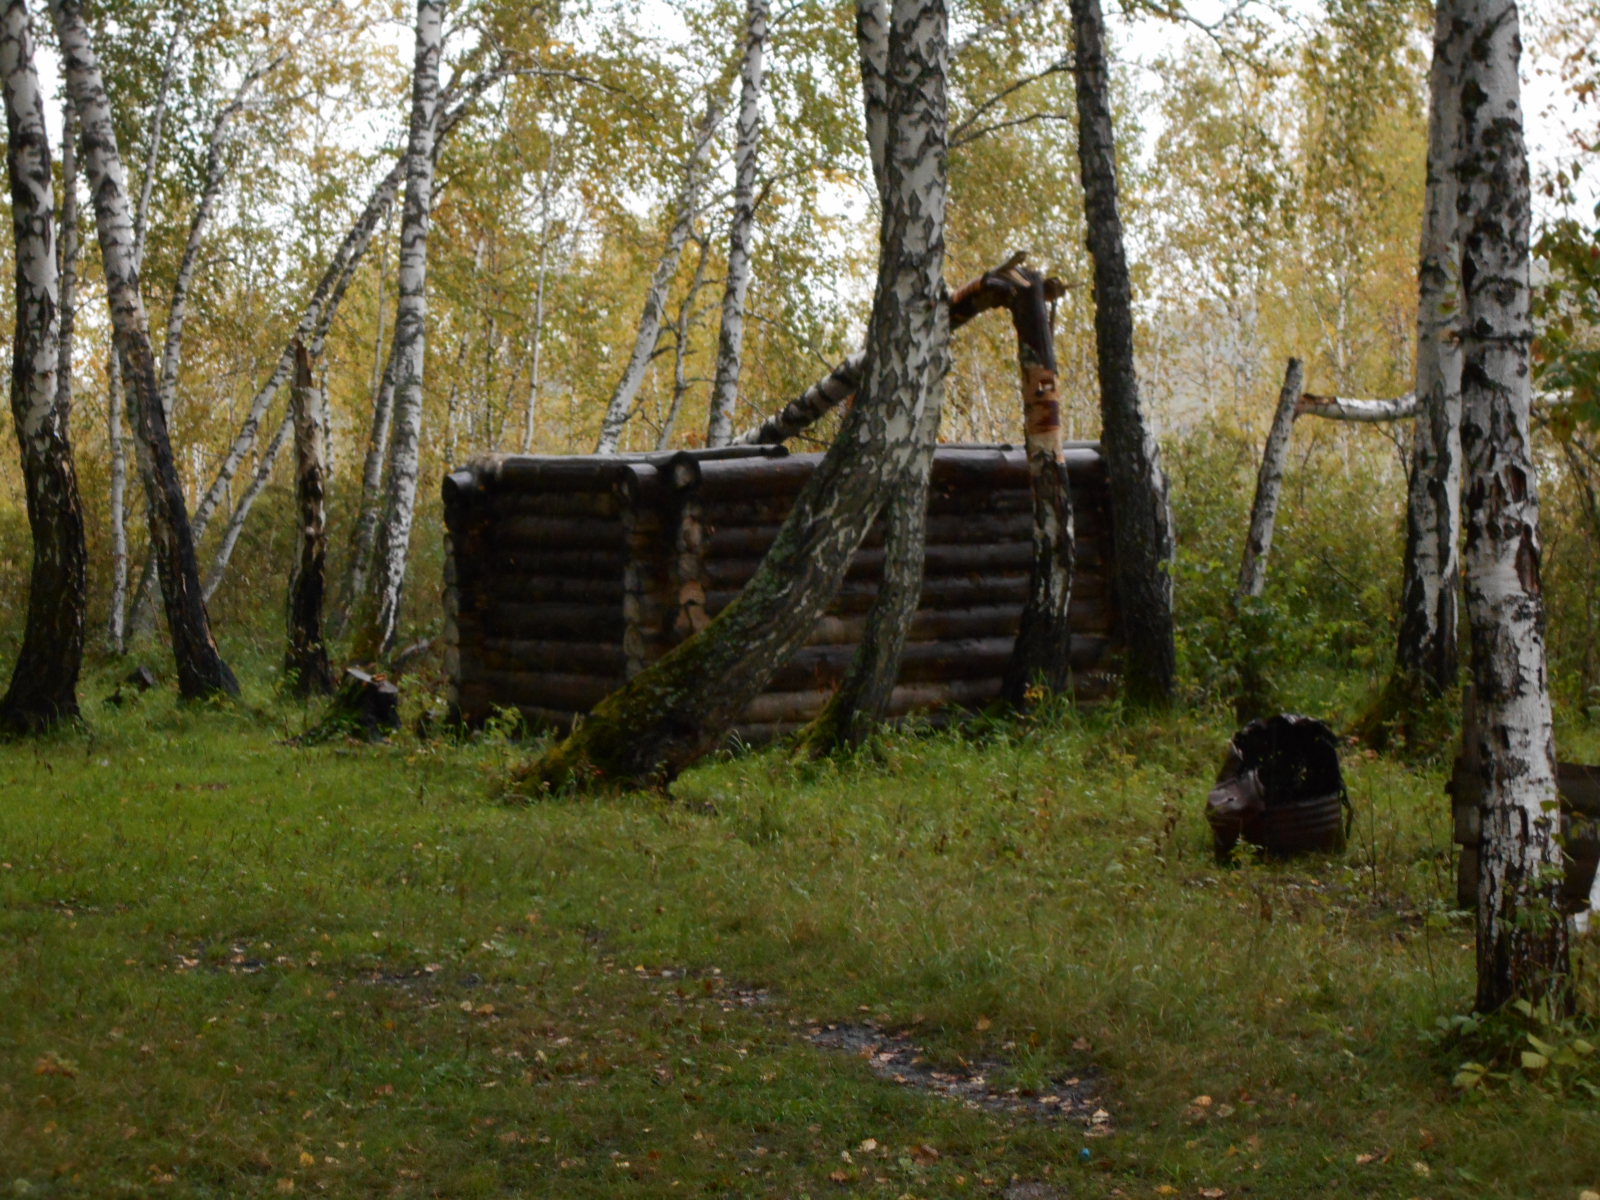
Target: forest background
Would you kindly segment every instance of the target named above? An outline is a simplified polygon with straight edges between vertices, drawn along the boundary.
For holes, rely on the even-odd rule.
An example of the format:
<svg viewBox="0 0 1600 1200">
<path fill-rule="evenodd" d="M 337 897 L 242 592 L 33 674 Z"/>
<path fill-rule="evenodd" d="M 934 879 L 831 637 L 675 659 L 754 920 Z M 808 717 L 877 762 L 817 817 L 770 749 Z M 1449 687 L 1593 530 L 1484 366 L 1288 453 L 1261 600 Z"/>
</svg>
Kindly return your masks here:
<svg viewBox="0 0 1600 1200">
<path fill-rule="evenodd" d="M 1425 152 L 1429 6 L 1409 0 L 1320 3 L 1194 7 L 1186 18 L 1145 5 L 1113 29 L 1125 212 L 1138 303 L 1141 383 L 1168 449 L 1178 515 L 1180 655 L 1191 691 L 1225 697 L 1242 657 L 1227 605 L 1258 448 L 1287 356 L 1306 359 L 1308 392 L 1386 398 L 1408 391 L 1415 343 L 1416 264 Z M 715 0 L 509 4 L 478 0 L 451 11 L 443 77 L 466 77 L 493 58 L 512 66 L 442 145 L 430 256 L 428 350 L 419 506 L 402 644 L 438 630 L 442 540 L 436 488 L 444 470 L 484 451 L 591 452 L 674 224 L 705 113 L 736 107 L 744 5 Z M 404 145 L 412 15 L 403 3 L 197 0 L 183 5 L 97 3 L 91 14 L 136 198 L 146 194 L 144 287 L 160 346 L 194 213 L 216 171 L 217 203 L 195 264 L 174 401 L 173 440 L 191 513 L 210 490 L 223 499 L 200 544 L 223 648 L 277 654 L 295 521 L 284 387 L 230 479 L 229 453 L 332 251 Z M 850 6 L 805 2 L 775 12 L 769 44 L 745 350 L 736 430 L 782 406 L 858 345 L 874 266 L 876 213 L 864 154 Z M 1552 678 L 1559 704 L 1580 710 L 1600 692 L 1600 585 L 1595 470 L 1593 194 L 1582 167 L 1596 144 L 1599 5 L 1568 0 L 1525 12 L 1539 222 L 1545 391 L 1566 402 L 1541 423 Z M 948 279 L 964 281 L 1021 247 L 1069 285 L 1056 319 L 1067 434 L 1096 437 L 1097 397 L 1064 4 L 979 2 L 956 6 Z M 1354 694 L 1385 672 L 1398 591 L 1408 426 L 1301 421 L 1271 585 L 1247 637 L 1292 702 L 1300 674 L 1324 689 L 1330 667 Z M 663 333 L 621 440 L 623 450 L 704 443 L 733 189 L 734 119 L 716 126 L 684 251 L 671 275 Z M 391 213 L 340 305 L 319 366 L 329 403 L 334 612 L 352 608 L 351 553 L 393 314 L 398 213 Z M 113 460 L 133 461 L 130 431 L 111 422 L 110 334 L 94 238 L 83 238 L 72 424 L 88 524 L 92 627 L 112 626 Z M 959 334 L 942 439 L 1020 441 L 1010 329 L 997 321 Z M 0 461 L 0 662 L 13 659 L 24 615 L 29 544 L 17 461 Z M 130 485 L 123 522 L 132 579 L 145 559 L 142 495 Z M 116 635 L 100 631 L 90 646 L 120 651 Z M 134 598 L 134 634 L 154 624 Z"/>
</svg>

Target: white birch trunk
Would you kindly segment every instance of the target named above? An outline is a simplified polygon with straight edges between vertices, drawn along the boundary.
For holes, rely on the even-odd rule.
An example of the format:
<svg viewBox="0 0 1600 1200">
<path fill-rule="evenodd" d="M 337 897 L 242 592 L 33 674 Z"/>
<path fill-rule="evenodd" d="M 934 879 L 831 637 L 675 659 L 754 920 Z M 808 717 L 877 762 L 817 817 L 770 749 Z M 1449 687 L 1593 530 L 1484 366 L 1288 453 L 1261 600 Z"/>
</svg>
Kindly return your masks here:
<svg viewBox="0 0 1600 1200">
<path fill-rule="evenodd" d="M 1382 423 L 1413 418 L 1421 411 L 1415 392 L 1396 397 L 1379 399 L 1341 397 L 1310 394 L 1303 394 L 1296 408 L 1295 416 L 1312 416 L 1332 420 L 1361 423 Z"/>
<path fill-rule="evenodd" d="M 94 199 L 102 263 L 116 344 L 127 372 L 128 394 L 133 398 L 134 430 L 150 461 L 151 477 L 146 481 L 150 534 L 160 564 L 163 598 L 182 696 L 193 699 L 221 693 L 237 694 L 238 684 L 216 647 L 201 594 L 193 540 L 181 486 L 172 455 L 140 288 L 124 168 L 117 147 L 109 102 L 77 0 L 49 0 L 60 48 L 62 71 L 81 126 L 83 159 Z"/>
<path fill-rule="evenodd" d="M 1459 79 L 1466 48 L 1454 18 L 1454 4 L 1448 1 L 1437 4 L 1430 83 L 1430 120 L 1424 219 L 1420 242 L 1415 395 L 1423 400 L 1414 430 L 1414 450 L 1408 491 L 1407 534 L 1401 616 L 1396 649 L 1395 676 L 1413 676 L 1438 695 L 1453 687 L 1459 672 L 1457 583 L 1460 574 L 1461 410 L 1461 344 L 1456 334 L 1460 304 L 1460 233 L 1453 153 L 1459 134 Z"/>
<path fill-rule="evenodd" d="M 651 281 L 627 367 L 608 402 L 595 452 L 599 454 L 615 453 L 657 347 L 665 317 L 667 296 L 698 212 L 699 196 L 708 157 L 723 113 L 713 100 L 696 131 L 693 149 L 684 167 L 682 183 L 675 201 L 673 225 Z"/>
<path fill-rule="evenodd" d="M 667 415 L 661 425 L 656 445 L 657 451 L 664 451 L 670 446 L 690 385 L 687 371 L 690 335 L 694 316 L 694 306 L 699 292 L 704 285 L 708 257 L 708 246 L 705 238 L 699 238 L 694 276 L 680 306 L 674 326 L 674 373 L 673 391 Z"/>
<path fill-rule="evenodd" d="M 127 458 L 123 432 L 125 416 L 120 359 L 113 347 L 108 360 L 108 380 L 107 436 L 110 455 L 109 502 L 112 548 L 111 553 L 112 585 L 106 637 L 114 654 L 125 654 L 127 647 L 127 611 L 129 568 L 126 510 Z"/>
<path fill-rule="evenodd" d="M 742 365 L 745 305 L 750 281 L 758 157 L 761 129 L 761 102 L 764 84 L 764 59 L 769 17 L 768 0 L 747 0 L 746 42 L 741 72 L 741 87 L 735 151 L 736 176 L 716 370 L 712 390 L 707 446 L 726 446 L 731 440 Z"/>
<path fill-rule="evenodd" d="M 78 716 L 76 691 L 84 643 L 86 593 L 86 555 L 81 507 L 69 438 L 70 352 L 62 380 L 61 306 L 71 303 L 70 291 L 63 297 L 55 243 L 55 202 L 43 94 L 34 64 L 34 39 L 25 0 L 6 0 L 0 8 L 0 68 L 8 130 L 7 159 L 15 248 L 15 315 L 10 400 L 22 462 L 33 551 L 25 632 L 7 691 L 0 699 L 0 730 L 19 733 L 41 732 Z M 69 170 L 66 181 L 69 197 L 76 183 Z M 63 258 L 71 270 L 71 250 L 64 246 Z"/>
<path fill-rule="evenodd" d="M 412 107 L 397 283 L 398 293 L 393 352 L 395 388 L 394 433 L 390 446 L 385 510 L 376 545 L 372 596 L 355 597 L 363 617 L 356 626 L 352 653 L 358 660 L 376 660 L 390 647 L 398 629 L 418 483 L 425 351 L 427 247 L 433 197 L 435 128 L 443 31 L 443 0 L 418 0 Z"/>
<path fill-rule="evenodd" d="M 1297 414 L 1304 374 L 1301 360 L 1290 357 L 1274 417 L 1263 452 L 1235 596 L 1237 602 L 1261 596 L 1264 590 L 1268 558 L 1271 548 L 1294 420 Z"/>
<path fill-rule="evenodd" d="M 1553 727 L 1546 672 L 1537 481 L 1530 443 L 1530 192 L 1518 82 L 1519 24 L 1515 0 L 1449 0 L 1470 41 L 1463 63 L 1458 169 L 1464 296 L 1461 436 L 1465 463 L 1466 587 L 1477 717 L 1473 736 L 1482 762 L 1480 881 L 1477 921 L 1478 1009 L 1493 1012 L 1515 997 L 1569 1003 L 1567 926 L 1557 907 L 1561 874 Z"/>
</svg>

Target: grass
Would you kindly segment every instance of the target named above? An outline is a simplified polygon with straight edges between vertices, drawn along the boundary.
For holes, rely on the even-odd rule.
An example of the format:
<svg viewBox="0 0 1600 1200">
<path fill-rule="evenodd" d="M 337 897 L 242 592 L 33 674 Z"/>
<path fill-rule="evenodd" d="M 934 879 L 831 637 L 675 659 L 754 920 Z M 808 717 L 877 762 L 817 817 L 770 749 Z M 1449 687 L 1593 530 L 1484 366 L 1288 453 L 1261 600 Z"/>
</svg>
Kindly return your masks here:
<svg viewBox="0 0 1600 1200">
<path fill-rule="evenodd" d="M 385 746 L 287 744 L 309 717 L 256 687 L 237 707 L 182 707 L 158 693 L 122 710 L 91 708 L 85 730 L 0 752 L 0 1193 L 34 1196 L 946 1196 L 1573 1197 L 1600 1184 L 1600 1113 L 1582 1088 L 1520 1077 L 1462 1096 L 1450 1082 L 1467 1051 L 1428 1034 L 1471 1001 L 1471 928 L 1446 907 L 1453 892 L 1442 765 L 1348 758 L 1358 826 L 1346 855 L 1218 869 L 1200 812 L 1228 727 L 1201 715 L 1135 721 L 1112 710 L 946 733 L 889 733 L 851 761 L 796 767 L 774 753 L 724 759 L 690 773 L 670 793 L 504 805 L 491 788 L 519 750 L 494 736 L 464 746 L 404 738 Z M 908 1029 L 938 1065 L 1003 1058 L 1002 1088 L 1041 1089 L 1064 1075 L 1090 1079 L 1112 1117 L 1111 1134 L 967 1107 L 878 1077 L 860 1059 L 812 1046 L 806 1030 L 819 1020 Z M 1581 994 L 1596 1009 L 1593 962 L 1583 963 Z"/>
</svg>

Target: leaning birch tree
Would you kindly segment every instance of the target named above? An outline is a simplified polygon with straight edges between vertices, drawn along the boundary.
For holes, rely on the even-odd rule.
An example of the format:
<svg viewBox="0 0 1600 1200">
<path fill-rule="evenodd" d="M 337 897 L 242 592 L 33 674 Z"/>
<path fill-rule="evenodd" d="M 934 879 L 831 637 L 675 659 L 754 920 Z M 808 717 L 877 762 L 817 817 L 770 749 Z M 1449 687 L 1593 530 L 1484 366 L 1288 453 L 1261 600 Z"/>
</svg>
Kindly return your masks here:
<svg viewBox="0 0 1600 1200">
<path fill-rule="evenodd" d="M 49 0 L 67 91 L 80 123 L 83 165 L 89 178 L 116 349 L 122 363 L 136 438 L 146 453 L 151 467 L 145 479 L 150 536 L 157 553 L 164 605 L 182 696 L 193 699 L 221 693 L 238 694 L 238 684 L 215 644 L 201 591 L 195 549 L 182 489 L 173 458 L 140 283 L 124 167 L 117 145 L 109 99 L 102 83 L 100 68 L 77 0 Z"/>
<path fill-rule="evenodd" d="M 395 392 L 392 442 L 389 448 L 385 512 L 376 543 L 373 582 L 365 594 L 354 598 L 359 615 L 354 629 L 352 655 L 359 660 L 376 660 L 390 647 L 398 630 L 420 467 L 427 298 L 427 255 L 435 169 L 434 148 L 443 34 L 443 0 L 417 0 L 416 39 L 405 195 L 401 221 L 397 308 L 392 356 Z"/>
<path fill-rule="evenodd" d="M 745 48 L 741 66 L 741 85 L 735 149 L 735 185 L 715 375 L 711 394 L 707 446 L 718 447 L 730 443 L 742 366 L 745 306 L 750 280 L 766 44 L 769 18 L 769 0 L 747 0 Z"/>
<path fill-rule="evenodd" d="M 682 178 L 674 204 L 673 223 L 649 287 L 627 365 L 608 402 L 595 452 L 602 455 L 615 453 L 660 340 L 669 292 L 698 214 L 708 160 L 723 113 L 718 101 L 712 99 L 696 129 L 690 154 L 682 169 Z"/>
<path fill-rule="evenodd" d="M 840 586 L 845 570 L 895 481 L 904 478 L 920 451 L 924 403 L 939 383 L 948 352 L 949 315 L 943 272 L 947 169 L 946 114 L 947 14 L 943 0 L 894 0 L 889 15 L 884 134 L 885 182 L 878 271 L 861 389 L 832 446 L 803 488 L 756 574 L 740 595 L 709 624 L 601 702 L 572 734 L 518 774 L 517 786 L 550 787 L 594 782 L 623 783 L 670 778 L 718 743 L 746 705 L 804 642 Z"/>
<path fill-rule="evenodd" d="M 1531 200 L 1518 77 L 1520 46 L 1518 10 L 1514 0 L 1449 0 L 1464 34 L 1457 167 L 1462 246 L 1462 441 L 1464 477 L 1466 607 L 1470 627 L 1476 720 L 1468 733 L 1482 762 L 1481 863 L 1477 918 L 1477 1008 L 1488 1013 L 1517 998 L 1567 1003 L 1570 965 L 1567 924 L 1558 907 L 1562 871 L 1552 715 L 1546 672 L 1538 494 L 1530 440 L 1532 326 L 1529 247 Z"/>
<path fill-rule="evenodd" d="M 71 368 L 61 351 L 61 310 L 71 306 L 71 293 L 60 285 L 54 234 L 54 192 L 43 94 L 34 65 L 34 39 L 25 0 L 7 0 L 0 12 L 0 81 L 3 85 L 8 135 L 7 160 L 15 241 L 15 320 L 10 397 L 23 468 L 33 557 L 24 637 L 7 692 L 0 700 L 0 731 L 29 733 L 41 731 L 78 716 L 77 687 L 85 637 L 86 607 L 86 552 L 82 511 L 69 437 L 70 381 L 58 373 Z M 64 245 L 64 267 L 71 272 L 73 246 Z M 76 179 L 67 173 L 68 206 Z"/>
<path fill-rule="evenodd" d="M 1116 584 L 1126 647 L 1124 679 L 1128 699 L 1143 704 L 1169 703 L 1175 686 L 1176 658 L 1171 568 L 1174 540 L 1168 490 L 1157 443 L 1141 405 L 1135 369 L 1131 288 L 1118 205 L 1114 136 L 1109 97 L 1109 80 L 1100 0 L 1071 0 L 1080 159 L 1089 252 L 1092 258 L 1096 342 L 1105 453 L 1111 502 L 1117 517 L 1113 533 Z"/>
</svg>

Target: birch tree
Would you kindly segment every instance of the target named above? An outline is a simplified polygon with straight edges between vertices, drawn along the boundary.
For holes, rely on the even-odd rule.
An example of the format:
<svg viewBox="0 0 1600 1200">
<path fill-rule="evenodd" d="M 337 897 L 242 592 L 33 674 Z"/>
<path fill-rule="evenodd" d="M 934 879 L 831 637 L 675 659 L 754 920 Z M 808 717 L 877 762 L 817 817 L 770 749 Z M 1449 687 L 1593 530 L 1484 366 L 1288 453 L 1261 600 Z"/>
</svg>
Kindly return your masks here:
<svg viewBox="0 0 1600 1200">
<path fill-rule="evenodd" d="M 1093 261 L 1096 343 L 1103 431 L 1111 504 L 1117 516 L 1113 532 L 1116 584 L 1126 647 L 1124 676 L 1127 696 L 1136 703 L 1163 704 L 1171 700 L 1176 672 L 1171 566 L 1174 550 L 1171 510 L 1158 446 L 1141 405 L 1134 361 L 1132 297 L 1118 204 L 1114 141 L 1100 0 L 1071 0 L 1075 50 L 1074 68 L 1078 106 L 1078 149 L 1083 185 L 1089 250 Z"/>
<path fill-rule="evenodd" d="M 1454 164 L 1451 159 L 1460 120 L 1458 81 L 1466 48 L 1454 0 L 1438 0 L 1429 83 L 1430 110 L 1425 203 L 1420 251 L 1415 394 L 1421 406 L 1416 419 L 1408 498 L 1404 586 L 1395 664 L 1396 677 L 1420 680 L 1425 693 L 1439 696 L 1454 685 L 1459 670 L 1457 641 L 1461 470 L 1461 345 L 1456 335 L 1460 302 L 1460 244 Z"/>
<path fill-rule="evenodd" d="M 0 730 L 29 733 L 41 731 L 78 716 L 77 687 L 85 636 L 86 556 L 82 511 L 69 437 L 70 349 L 63 362 L 60 311 L 72 305 L 71 288 L 62 289 L 56 256 L 53 182 L 43 95 L 34 64 L 34 39 L 25 0 L 7 0 L 0 10 L 0 81 L 3 85 L 8 134 L 7 161 L 15 242 L 15 316 L 10 399 L 23 468 L 33 557 L 24 637 L 7 692 L 0 699 Z M 74 203 L 75 175 L 66 172 L 66 213 Z M 74 246 L 67 242 L 62 260 L 70 276 Z"/>
<path fill-rule="evenodd" d="M 322 390 L 316 386 L 310 354 L 306 347 L 298 345 L 291 407 L 296 455 L 296 498 L 298 517 L 295 561 L 291 574 L 287 607 L 287 646 L 284 667 L 297 696 L 324 695 L 333 692 L 333 679 L 323 632 L 326 545 L 325 510 L 326 452 Z"/>
<path fill-rule="evenodd" d="M 1476 721 L 1469 731 L 1482 764 L 1480 879 L 1477 918 L 1477 1008 L 1488 1013 L 1515 998 L 1570 1004 L 1568 929 L 1557 906 L 1562 873 L 1552 716 L 1547 682 L 1537 481 L 1530 445 L 1531 374 L 1530 195 L 1518 77 L 1520 46 L 1518 10 L 1514 0 L 1446 0 L 1463 37 L 1457 172 L 1462 244 L 1462 442 L 1464 473 L 1466 606 L 1470 624 Z"/>
<path fill-rule="evenodd" d="M 160 567 L 164 607 L 177 668 L 180 692 L 186 698 L 201 698 L 218 693 L 237 694 L 238 684 L 218 651 L 201 594 L 195 551 L 184 498 L 173 458 L 133 248 L 134 242 L 125 173 L 117 145 L 109 102 L 78 0 L 50 0 L 68 93 L 80 123 L 84 167 L 89 178 L 116 347 L 124 367 L 136 437 L 150 460 L 150 473 L 145 482 L 150 533 Z"/>
<path fill-rule="evenodd" d="M 947 178 L 946 113 L 947 15 L 943 0 L 894 0 L 889 12 L 884 134 L 885 183 L 878 272 L 861 389 L 834 443 L 798 497 L 760 568 L 741 594 L 708 625 L 600 703 L 571 735 L 518 775 L 521 786 L 548 787 L 601 779 L 608 783 L 670 778 L 719 742 L 747 703 L 804 642 L 837 591 L 845 570 L 894 483 L 905 477 L 921 451 L 925 403 L 938 390 L 948 351 L 949 318 L 943 271 Z"/>
<path fill-rule="evenodd" d="M 713 383 L 706 445 L 714 447 L 726 445 L 731 439 L 741 373 L 744 332 L 744 311 L 750 281 L 765 54 L 769 16 L 769 0 L 747 0 L 745 48 L 741 68 L 740 106 L 737 121 L 735 157 L 736 175 L 715 375 Z"/>
<path fill-rule="evenodd" d="M 696 129 L 692 149 L 682 171 L 682 179 L 673 209 L 673 223 L 647 293 L 629 360 L 607 404 L 595 453 L 605 454 L 615 453 L 660 339 L 670 289 L 698 213 L 707 163 L 723 113 L 716 99 L 712 99 Z"/>
<path fill-rule="evenodd" d="M 355 598 L 360 615 L 354 631 L 352 653 L 359 660 L 376 660 L 390 647 L 398 630 L 420 467 L 419 457 L 423 410 L 423 385 L 427 304 L 427 249 L 433 197 L 435 126 L 443 35 L 443 0 L 418 0 L 416 11 L 416 43 L 405 195 L 401 227 L 397 307 L 392 355 L 395 392 L 394 433 L 388 457 L 388 481 L 384 517 L 376 544 L 374 584 L 368 593 Z"/>
</svg>

